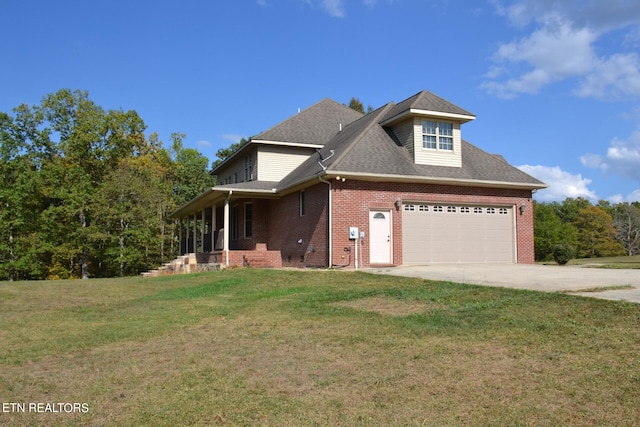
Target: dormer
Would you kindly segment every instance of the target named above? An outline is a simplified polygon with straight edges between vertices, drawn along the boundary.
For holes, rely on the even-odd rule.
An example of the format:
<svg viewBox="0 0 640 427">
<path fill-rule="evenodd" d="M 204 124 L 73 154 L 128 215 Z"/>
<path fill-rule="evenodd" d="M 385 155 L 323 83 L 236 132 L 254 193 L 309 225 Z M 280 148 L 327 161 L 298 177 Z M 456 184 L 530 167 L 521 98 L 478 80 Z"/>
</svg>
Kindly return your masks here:
<svg viewBox="0 0 640 427">
<path fill-rule="evenodd" d="M 462 167 L 461 125 L 475 119 L 475 115 L 427 91 L 422 91 L 393 107 L 380 123 L 388 131 L 393 134 L 397 141 L 410 152 L 416 164 L 456 167 Z"/>
</svg>

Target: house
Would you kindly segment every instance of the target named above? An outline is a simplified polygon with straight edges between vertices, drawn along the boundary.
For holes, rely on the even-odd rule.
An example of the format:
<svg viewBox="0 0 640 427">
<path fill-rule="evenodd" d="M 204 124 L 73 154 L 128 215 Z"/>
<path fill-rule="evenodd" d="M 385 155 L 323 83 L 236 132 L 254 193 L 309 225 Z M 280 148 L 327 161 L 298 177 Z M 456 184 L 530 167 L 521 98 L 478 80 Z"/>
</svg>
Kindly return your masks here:
<svg viewBox="0 0 640 427">
<path fill-rule="evenodd" d="M 462 139 L 462 125 L 475 119 L 475 115 L 428 91 L 423 91 L 397 104 L 391 102 L 365 115 L 329 99 L 324 99 L 258 135 L 211 171 L 219 183 L 171 213 L 171 217 L 180 220 L 181 252 L 197 254 L 198 262 L 269 267 L 359 267 L 438 263 L 534 263 L 534 247 L 532 192 L 547 186 L 507 163 L 502 156 L 488 153 Z"/>
</svg>

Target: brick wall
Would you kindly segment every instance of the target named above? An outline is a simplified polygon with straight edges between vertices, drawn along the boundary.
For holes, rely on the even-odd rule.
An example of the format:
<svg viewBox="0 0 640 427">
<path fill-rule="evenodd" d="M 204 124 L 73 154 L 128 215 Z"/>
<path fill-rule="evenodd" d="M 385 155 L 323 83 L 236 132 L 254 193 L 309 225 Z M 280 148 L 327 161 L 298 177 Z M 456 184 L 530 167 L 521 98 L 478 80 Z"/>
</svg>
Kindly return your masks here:
<svg viewBox="0 0 640 427">
<path fill-rule="evenodd" d="M 333 265 L 355 266 L 354 241 L 348 239 L 348 227 L 355 226 L 369 235 L 369 210 L 387 210 L 391 213 L 392 223 L 392 243 L 393 253 L 392 264 L 397 265 L 402 264 L 402 211 L 396 210 L 395 201 L 424 201 L 461 204 L 514 205 L 514 214 L 516 222 L 517 250 L 517 263 L 534 263 L 533 226 L 533 208 L 531 198 L 531 191 L 525 190 L 481 188 L 473 187 L 423 184 L 379 183 L 350 180 L 345 182 L 333 181 Z M 368 236 L 359 248 L 361 265 L 368 266 L 369 255 Z M 520 216 L 519 206 L 525 204 L 525 212 Z"/>
<path fill-rule="evenodd" d="M 282 265 L 294 267 L 324 267 L 328 265 L 328 238 L 327 217 L 328 185 L 321 183 L 304 188 L 305 211 L 304 215 L 300 215 L 300 192 L 296 191 L 279 199 L 270 201 L 270 213 L 268 223 L 268 249 L 273 250 L 280 250 L 282 257 Z"/>
<path fill-rule="evenodd" d="M 439 185 L 365 182 L 350 179 L 345 182 L 332 180 L 333 225 L 332 232 L 333 241 L 332 266 L 355 267 L 355 241 L 349 240 L 348 229 L 354 225 L 367 234 L 359 249 L 359 265 L 365 267 L 369 266 L 369 211 L 374 210 L 383 210 L 390 213 L 392 222 L 392 265 L 402 265 L 402 211 L 395 208 L 395 200 L 490 205 L 513 205 L 516 224 L 517 248 L 517 263 L 534 263 L 533 224 L 533 209 L 530 191 L 524 190 L 480 188 L 472 187 Z M 282 266 L 299 267 L 324 267 L 328 265 L 328 186 L 323 182 L 304 188 L 305 210 L 304 215 L 300 215 L 300 192 L 296 191 L 278 199 L 263 199 L 243 200 L 239 202 L 239 240 L 229 242 L 232 250 L 252 250 L 260 247 L 281 253 Z M 253 202 L 253 238 L 244 239 L 244 202 Z M 525 212 L 520 216 L 519 207 L 525 205 Z"/>
</svg>

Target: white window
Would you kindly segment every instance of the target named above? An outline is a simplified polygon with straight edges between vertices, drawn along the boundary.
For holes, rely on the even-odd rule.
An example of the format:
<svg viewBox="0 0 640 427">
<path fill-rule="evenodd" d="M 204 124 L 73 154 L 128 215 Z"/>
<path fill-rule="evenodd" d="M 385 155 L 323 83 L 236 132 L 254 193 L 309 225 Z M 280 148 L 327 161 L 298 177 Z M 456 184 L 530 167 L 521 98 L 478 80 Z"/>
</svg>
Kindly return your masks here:
<svg viewBox="0 0 640 427">
<path fill-rule="evenodd" d="M 502 215 L 504 215 L 508 214 L 508 209 L 506 208 L 500 208 L 499 210 L 499 214 Z"/>
<path fill-rule="evenodd" d="M 434 206 L 433 209 L 434 212 L 443 212 L 443 207 L 441 206 Z"/>
<path fill-rule="evenodd" d="M 423 148 L 430 149 L 435 149 L 449 151 L 453 151 L 453 124 L 451 123 L 426 120 L 422 120 L 422 128 Z"/>
<path fill-rule="evenodd" d="M 455 213 L 457 209 L 456 208 L 455 206 L 448 206 L 447 208 L 447 212 L 450 213 Z"/>
<path fill-rule="evenodd" d="M 463 207 L 461 207 L 460 210 L 461 213 L 470 213 L 470 208 L 467 206 Z"/>
<path fill-rule="evenodd" d="M 252 231 L 253 227 L 252 228 L 253 222 L 253 208 L 252 210 L 253 205 L 250 203 L 245 203 L 245 238 L 251 238 L 253 235 Z"/>
<path fill-rule="evenodd" d="M 479 214 L 483 213 L 483 209 L 480 207 L 474 207 L 474 213 L 478 214 L 479 212 Z"/>
<path fill-rule="evenodd" d="M 404 210 L 407 211 L 413 211 L 415 210 L 415 206 L 411 204 L 408 204 L 404 206 Z"/>
<path fill-rule="evenodd" d="M 429 210 L 429 209 L 428 205 L 419 205 L 419 211 L 426 212 L 430 211 Z"/>
<path fill-rule="evenodd" d="M 489 214 L 494 214 L 496 213 L 495 208 L 487 208 L 486 213 Z"/>
<path fill-rule="evenodd" d="M 250 154 L 245 157 L 244 162 L 244 167 L 245 181 L 254 181 L 255 179 L 255 174 L 253 164 L 253 156 L 254 155 Z"/>
</svg>

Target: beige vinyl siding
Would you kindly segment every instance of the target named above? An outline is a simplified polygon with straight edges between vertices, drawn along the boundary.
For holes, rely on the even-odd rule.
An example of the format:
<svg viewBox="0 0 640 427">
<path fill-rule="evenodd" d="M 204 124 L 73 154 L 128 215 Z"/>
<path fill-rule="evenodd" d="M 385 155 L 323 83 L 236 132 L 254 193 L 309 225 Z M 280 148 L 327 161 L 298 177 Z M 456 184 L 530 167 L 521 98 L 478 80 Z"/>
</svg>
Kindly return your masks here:
<svg viewBox="0 0 640 427">
<path fill-rule="evenodd" d="M 244 160 L 243 158 L 238 161 L 234 162 L 230 167 L 225 170 L 224 174 L 219 175 L 217 181 L 217 185 L 231 184 L 235 183 L 244 182 Z"/>
<path fill-rule="evenodd" d="M 396 137 L 402 146 L 408 149 L 413 157 L 415 151 L 414 124 L 414 119 L 409 119 L 393 127 L 393 132 Z"/>
<path fill-rule="evenodd" d="M 258 176 L 258 180 L 263 181 L 280 181 L 287 175 L 305 161 L 308 157 L 314 153 L 314 150 L 304 148 L 272 146 L 261 146 L 258 150 L 258 158 L 257 162 Z"/>
<path fill-rule="evenodd" d="M 415 148 L 414 159 L 416 164 L 443 166 L 458 167 L 462 167 L 461 144 L 461 131 L 459 122 L 453 122 L 436 118 L 424 118 L 416 117 L 413 124 L 414 136 L 414 144 Z M 453 151 L 434 149 L 427 149 L 423 148 L 422 133 L 422 119 L 453 123 Z"/>
</svg>

